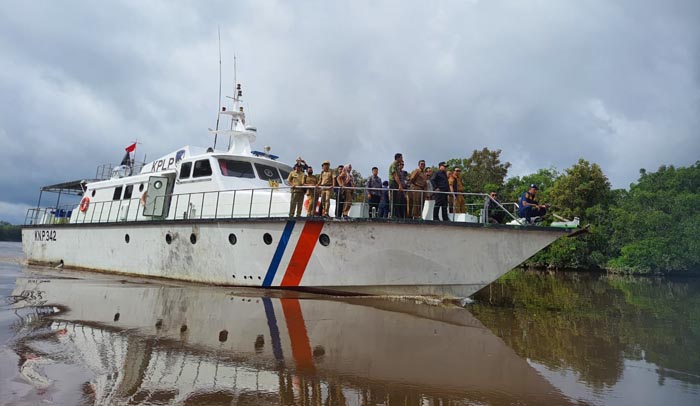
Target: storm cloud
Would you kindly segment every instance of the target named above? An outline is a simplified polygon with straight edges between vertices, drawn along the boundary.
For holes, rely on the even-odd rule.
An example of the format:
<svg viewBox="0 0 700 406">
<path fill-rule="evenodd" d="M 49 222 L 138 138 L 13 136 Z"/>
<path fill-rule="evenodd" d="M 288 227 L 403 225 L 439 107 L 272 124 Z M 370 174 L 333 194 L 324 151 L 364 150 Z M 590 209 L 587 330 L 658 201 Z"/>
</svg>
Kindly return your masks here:
<svg viewBox="0 0 700 406">
<path fill-rule="evenodd" d="M 218 27 L 221 31 L 224 95 L 233 93 L 233 55 L 237 58 L 238 81 L 243 84 L 249 123 L 258 127 L 257 150 L 267 145 L 287 163 L 300 154 L 317 167 L 325 158 L 334 163 L 350 163 L 366 176 L 375 164 L 383 176 L 395 152 L 403 152 L 410 168 L 421 158 L 433 164 L 441 160 L 469 156 L 474 148 L 503 149 L 502 159 L 513 163 L 509 176 L 523 175 L 551 166 L 564 170 L 582 157 L 600 165 L 615 187 L 625 188 L 637 179 L 640 167 L 655 170 L 660 164 L 689 165 L 700 159 L 700 1 L 455 1 L 423 2 L 403 1 L 291 2 L 254 0 L 210 2 L 133 1 L 100 3 L 66 1 L 8 2 L 0 3 L 0 143 L 4 153 L 0 163 L 0 219 L 20 223 L 27 207 L 35 204 L 40 185 L 93 177 L 99 164 L 120 161 L 124 147 L 138 138 L 137 158 L 153 159 L 187 144 L 209 146 L 214 142 L 206 129 L 215 126 L 218 103 Z"/>
</svg>

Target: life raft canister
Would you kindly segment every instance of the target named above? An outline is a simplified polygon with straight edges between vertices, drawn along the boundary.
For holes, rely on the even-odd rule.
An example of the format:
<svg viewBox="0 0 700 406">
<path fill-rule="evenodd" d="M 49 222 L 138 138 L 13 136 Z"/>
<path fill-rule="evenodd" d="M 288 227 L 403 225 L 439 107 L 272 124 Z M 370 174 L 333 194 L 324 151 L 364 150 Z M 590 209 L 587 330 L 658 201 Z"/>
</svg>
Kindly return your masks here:
<svg viewBox="0 0 700 406">
<path fill-rule="evenodd" d="M 86 212 L 89 206 L 90 200 L 90 198 L 86 196 L 81 200 L 79 208 L 81 212 Z"/>
</svg>

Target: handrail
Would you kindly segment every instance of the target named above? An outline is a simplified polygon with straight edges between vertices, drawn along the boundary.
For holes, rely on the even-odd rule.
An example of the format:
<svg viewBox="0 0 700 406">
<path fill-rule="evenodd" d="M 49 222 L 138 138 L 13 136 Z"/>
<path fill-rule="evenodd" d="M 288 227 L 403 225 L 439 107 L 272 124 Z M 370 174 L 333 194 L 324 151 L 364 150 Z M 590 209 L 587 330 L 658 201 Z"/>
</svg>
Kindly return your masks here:
<svg viewBox="0 0 700 406">
<path fill-rule="evenodd" d="M 355 212 L 353 217 L 372 217 L 372 204 L 367 198 L 368 194 L 386 193 L 389 197 L 385 204 L 389 205 L 392 218 L 410 217 L 407 212 L 414 204 L 418 206 L 422 221 L 424 206 L 436 196 L 442 194 L 451 197 L 449 210 L 455 215 L 462 214 L 460 222 L 478 218 L 481 223 L 488 223 L 489 203 L 491 199 L 488 194 L 472 192 L 450 192 L 422 190 L 356 187 L 325 186 L 271 187 L 168 194 L 163 196 L 158 196 L 152 201 L 158 207 L 162 206 L 165 211 L 161 216 L 145 216 L 140 197 L 121 200 L 114 200 L 90 203 L 88 210 L 81 212 L 78 205 L 66 205 L 58 207 L 32 208 L 28 210 L 25 219 L 25 225 L 77 223 L 107 223 L 131 221 L 197 219 L 258 218 L 288 217 L 291 193 L 297 191 L 306 195 L 311 190 L 310 200 L 314 202 L 313 215 L 321 197 L 321 191 L 328 190 L 336 192 L 333 200 L 338 204 L 338 199 L 344 191 L 351 189 L 353 198 L 351 207 L 360 205 L 360 216 Z M 517 208 L 515 203 L 502 203 L 495 201 L 498 210 L 502 210 L 512 219 L 517 219 L 512 210 L 508 210 L 504 205 L 512 205 Z M 407 192 L 411 193 L 408 203 L 393 202 L 394 197 Z M 457 196 L 463 196 L 464 200 L 459 207 L 454 207 Z M 416 192 L 420 194 L 419 202 L 410 203 Z"/>
</svg>

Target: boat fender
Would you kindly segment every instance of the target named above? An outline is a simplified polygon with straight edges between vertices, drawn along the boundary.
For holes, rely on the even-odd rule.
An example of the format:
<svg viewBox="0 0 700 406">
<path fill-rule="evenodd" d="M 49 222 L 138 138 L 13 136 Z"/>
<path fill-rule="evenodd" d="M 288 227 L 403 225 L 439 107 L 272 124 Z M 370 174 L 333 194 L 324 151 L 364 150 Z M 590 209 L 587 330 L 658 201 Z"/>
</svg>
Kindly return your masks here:
<svg viewBox="0 0 700 406">
<path fill-rule="evenodd" d="M 89 206 L 90 202 L 90 198 L 86 196 L 82 198 L 79 208 L 81 212 L 86 212 Z"/>
</svg>

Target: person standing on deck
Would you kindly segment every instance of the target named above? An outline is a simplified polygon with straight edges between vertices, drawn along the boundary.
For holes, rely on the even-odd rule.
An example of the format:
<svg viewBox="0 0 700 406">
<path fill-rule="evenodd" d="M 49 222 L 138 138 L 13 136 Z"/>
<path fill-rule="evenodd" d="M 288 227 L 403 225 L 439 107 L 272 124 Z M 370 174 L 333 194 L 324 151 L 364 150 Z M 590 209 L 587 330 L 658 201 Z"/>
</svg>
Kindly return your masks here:
<svg viewBox="0 0 700 406">
<path fill-rule="evenodd" d="M 424 192 L 427 188 L 428 180 L 425 171 L 425 161 L 421 159 L 418 163 L 418 168 L 414 169 L 414 170 L 409 177 L 408 182 L 410 186 L 409 199 L 409 210 L 410 216 L 414 219 L 418 219 L 422 218 L 423 203 L 425 199 Z"/>
<path fill-rule="evenodd" d="M 334 188 L 336 199 L 335 213 L 335 217 L 338 218 L 342 216 L 342 210 L 344 199 L 343 190 L 342 192 L 341 186 L 338 181 L 338 177 L 343 173 L 344 165 L 339 165 L 336 170 L 334 174 Z"/>
<path fill-rule="evenodd" d="M 354 194 L 354 180 L 352 174 L 352 168 L 351 164 L 347 164 L 344 168 L 342 172 L 338 177 L 338 183 L 341 187 L 342 194 L 344 199 L 344 203 L 342 211 L 342 218 L 348 218 L 349 212 L 352 205 Z"/>
<path fill-rule="evenodd" d="M 446 170 L 446 162 L 440 162 L 438 171 L 434 176 L 432 181 L 435 192 L 442 192 L 440 193 L 435 193 L 435 204 L 433 212 L 433 221 L 440 221 L 439 212 L 442 212 L 442 221 L 449 221 L 448 213 L 447 209 L 448 201 L 447 197 L 450 190 Z"/>
<path fill-rule="evenodd" d="M 378 174 L 378 168 L 373 166 L 372 171 L 372 175 L 368 178 L 366 188 L 367 186 L 367 197 L 369 204 L 369 218 L 377 217 L 379 213 L 379 206 L 381 198 L 382 188 L 382 181 Z"/>
<path fill-rule="evenodd" d="M 291 186 L 291 196 L 289 217 L 293 217 L 296 213 L 296 217 L 300 217 L 302 211 L 304 195 L 304 190 L 303 186 L 304 182 L 304 176 L 301 165 L 294 165 L 294 171 L 289 174 L 287 181 Z"/>
<path fill-rule="evenodd" d="M 383 181 L 382 185 L 382 189 L 380 198 L 379 209 L 379 218 L 387 218 L 389 214 L 389 192 L 388 188 L 389 184 L 388 181 Z"/>
<path fill-rule="evenodd" d="M 390 208 L 392 217 L 401 217 L 401 208 L 404 207 L 403 211 L 405 216 L 405 201 L 403 185 L 402 185 L 400 177 L 400 164 L 403 163 L 403 157 L 401 153 L 395 153 L 395 159 L 390 166 L 389 171 L 389 186 L 391 190 L 390 201 Z"/>
<path fill-rule="evenodd" d="M 318 178 L 317 186 L 319 187 L 320 191 L 322 212 L 322 216 L 326 217 L 329 216 L 330 199 L 333 185 L 334 183 L 334 179 L 332 171 L 330 169 L 330 162 L 327 160 L 322 163 L 322 171 Z"/>
<path fill-rule="evenodd" d="M 309 165 L 304 176 L 304 185 L 306 189 L 306 194 L 308 201 L 307 216 L 313 216 L 318 214 L 316 209 L 318 201 L 318 190 L 316 186 L 318 182 L 318 177 L 313 174 L 313 168 Z"/>
<path fill-rule="evenodd" d="M 461 177 L 461 168 L 457 167 L 453 171 L 452 176 L 449 180 L 450 191 L 454 194 L 453 197 L 453 213 L 465 213 L 465 197 L 460 193 L 464 193 L 464 189 Z"/>
<path fill-rule="evenodd" d="M 425 200 L 432 200 L 433 198 L 433 185 L 431 179 L 432 181 L 433 175 L 433 171 L 432 167 L 427 167 L 425 170 L 426 180 L 427 178 L 426 187 L 426 191 L 427 191 L 424 195 Z"/>
</svg>

